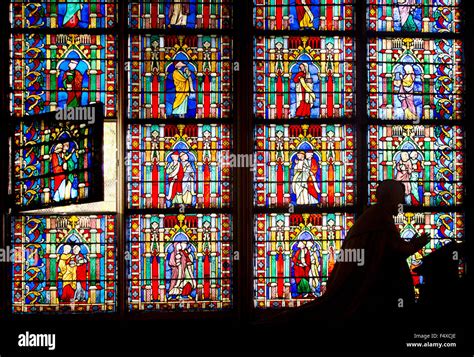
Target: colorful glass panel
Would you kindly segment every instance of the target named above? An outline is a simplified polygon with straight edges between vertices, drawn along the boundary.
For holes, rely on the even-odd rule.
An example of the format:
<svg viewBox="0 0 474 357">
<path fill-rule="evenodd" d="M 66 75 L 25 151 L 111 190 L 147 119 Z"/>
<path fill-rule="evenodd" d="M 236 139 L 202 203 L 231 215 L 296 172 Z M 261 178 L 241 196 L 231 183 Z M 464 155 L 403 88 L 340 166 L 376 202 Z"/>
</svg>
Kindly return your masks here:
<svg viewBox="0 0 474 357">
<path fill-rule="evenodd" d="M 423 0 L 369 0 L 368 11 L 368 29 L 378 31 L 402 31 L 425 32 L 460 32 L 460 0 L 433 0 L 429 1 Z"/>
<path fill-rule="evenodd" d="M 180 125 L 166 125 L 137 124 L 129 126 L 128 135 L 128 166 L 129 208 L 164 208 L 185 205 L 199 208 L 220 207 L 229 206 L 231 193 L 230 188 L 230 174 L 231 168 L 227 159 L 230 157 L 231 139 L 229 126 L 216 124 Z"/>
<path fill-rule="evenodd" d="M 232 269 L 231 215 L 216 214 L 162 215 L 131 215 L 128 221 L 129 273 L 129 310 L 213 310 L 231 307 L 232 297 L 231 287 Z"/>
<path fill-rule="evenodd" d="M 180 36 L 135 35 L 129 38 L 129 54 L 131 62 L 131 68 L 129 72 L 129 117 L 134 118 L 221 118 L 230 117 L 232 108 L 231 92 L 232 88 L 232 41 L 227 37 L 221 37 L 213 35 Z"/>
<path fill-rule="evenodd" d="M 275 30 L 353 30 L 354 13 L 353 0 L 327 0 L 323 1 L 315 0 L 254 0 L 254 24 L 257 29 Z"/>
<path fill-rule="evenodd" d="M 146 0 L 142 1 L 132 1 L 129 5 L 129 27 L 134 28 L 146 29 L 155 28 L 185 28 L 208 29 L 228 29 L 231 25 L 231 1 L 229 0 L 163 0 Z"/>
<path fill-rule="evenodd" d="M 407 259 L 412 274 L 416 295 L 419 293 L 417 284 L 422 283 L 423 277 L 418 276 L 413 270 L 422 264 L 422 259 L 437 249 L 454 240 L 459 243 L 464 242 L 464 214 L 460 213 L 449 213 L 445 212 L 431 213 L 420 213 L 406 212 L 395 217 L 395 223 L 398 227 L 402 238 L 408 241 L 417 234 L 428 233 L 431 237 L 430 242 L 416 253 Z M 460 258 L 458 262 L 458 267 L 459 275 L 462 276 L 465 268 L 463 260 Z"/>
<path fill-rule="evenodd" d="M 254 175 L 255 202 L 256 206 L 275 207 L 305 205 L 332 206 L 352 205 L 354 201 L 355 160 L 354 155 L 354 133 L 351 126 L 335 125 L 257 125 L 255 132 L 255 147 L 256 163 Z"/>
<path fill-rule="evenodd" d="M 324 293 L 327 280 L 335 264 L 335 256 L 341 247 L 343 239 L 354 222 L 354 215 L 337 213 L 327 214 L 273 214 L 256 214 L 255 239 L 255 253 L 254 260 L 255 280 L 254 284 L 255 302 L 256 307 L 265 308 L 294 307 L 310 301 Z"/>
<path fill-rule="evenodd" d="M 103 127 L 99 115 L 95 116 L 95 112 L 100 113 L 95 107 L 80 107 L 93 115 L 97 123 L 91 124 L 87 122 L 80 123 L 76 121 L 57 121 L 54 114 L 30 117 L 20 120 L 16 125 L 13 151 L 14 155 L 14 176 L 15 203 L 19 208 L 26 209 L 70 204 L 103 199 L 102 157 Z"/>
<path fill-rule="evenodd" d="M 115 1 L 111 0 L 96 1 L 80 0 L 53 0 L 41 1 L 13 0 L 10 8 L 13 28 L 19 28 L 40 29 L 45 28 L 49 29 L 62 28 L 80 28 L 84 29 L 91 28 L 112 28 L 116 23 L 116 16 L 117 12 Z"/>
<path fill-rule="evenodd" d="M 19 116 L 38 114 L 53 111 L 58 108 L 83 106 L 96 102 L 101 102 L 105 104 L 105 116 L 110 117 L 116 116 L 116 56 L 114 36 L 109 35 L 41 34 L 18 34 L 12 35 L 11 50 L 12 58 L 11 81 L 13 89 L 11 109 L 14 115 Z"/>
<path fill-rule="evenodd" d="M 368 52 L 369 68 L 369 113 L 372 118 L 392 120 L 402 119 L 406 120 L 453 119 L 463 119 L 463 102 L 462 98 L 463 88 L 463 54 L 461 41 L 449 39 L 393 38 L 371 38 L 369 42 Z"/>
<path fill-rule="evenodd" d="M 13 313 L 58 312 L 64 313 L 105 312 L 116 311 L 116 259 L 115 216 L 95 215 L 93 216 L 18 216 L 12 220 L 14 259 L 13 267 Z"/>
<path fill-rule="evenodd" d="M 254 55 L 254 113 L 257 118 L 270 119 L 303 118 L 324 118 L 349 117 L 353 116 L 354 100 L 353 94 L 354 80 L 353 66 L 354 62 L 354 48 L 353 39 L 348 37 L 305 37 L 283 36 L 281 37 L 256 37 Z"/>
<path fill-rule="evenodd" d="M 375 202 L 375 194 L 378 180 L 395 179 L 403 182 L 405 189 L 406 204 L 418 206 L 450 206 L 463 203 L 464 190 L 463 186 L 464 166 L 464 135 L 462 129 L 457 126 L 447 126 L 396 125 L 392 126 L 369 126 L 369 173 L 371 202 Z"/>
</svg>

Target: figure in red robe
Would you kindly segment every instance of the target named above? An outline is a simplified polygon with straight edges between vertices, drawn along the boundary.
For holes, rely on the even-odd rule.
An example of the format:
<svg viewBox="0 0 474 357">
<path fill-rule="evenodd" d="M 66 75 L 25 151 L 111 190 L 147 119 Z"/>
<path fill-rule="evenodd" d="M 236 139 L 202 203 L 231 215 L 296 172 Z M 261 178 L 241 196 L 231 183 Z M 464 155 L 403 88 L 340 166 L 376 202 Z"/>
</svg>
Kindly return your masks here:
<svg viewBox="0 0 474 357">
<path fill-rule="evenodd" d="M 180 155 L 178 151 L 174 151 L 171 156 L 171 162 L 168 163 L 166 170 L 167 176 L 167 180 L 169 184 L 169 189 L 167 199 L 173 204 L 179 204 L 183 203 L 182 195 L 183 195 L 182 183 L 184 175 L 184 172 L 182 164 L 180 161 Z"/>
<path fill-rule="evenodd" d="M 309 117 L 311 114 L 311 109 L 316 98 L 315 94 L 313 91 L 313 81 L 309 71 L 309 67 L 307 63 L 301 63 L 299 66 L 299 71 L 295 75 L 293 79 L 295 84 L 296 94 L 296 108 L 295 117 Z"/>
<path fill-rule="evenodd" d="M 67 107 L 76 107 L 81 105 L 81 99 L 83 88 L 83 74 L 77 69 L 77 65 L 80 63 L 74 59 L 70 61 L 68 66 L 68 70 L 63 73 L 62 79 L 63 85 L 67 92 Z"/>
<path fill-rule="evenodd" d="M 310 252 L 306 245 L 306 241 L 302 241 L 304 240 L 298 242 L 293 254 L 292 259 L 294 276 L 296 284 L 296 290 L 297 294 L 304 297 L 312 292 L 310 285 L 311 258 Z"/>
</svg>

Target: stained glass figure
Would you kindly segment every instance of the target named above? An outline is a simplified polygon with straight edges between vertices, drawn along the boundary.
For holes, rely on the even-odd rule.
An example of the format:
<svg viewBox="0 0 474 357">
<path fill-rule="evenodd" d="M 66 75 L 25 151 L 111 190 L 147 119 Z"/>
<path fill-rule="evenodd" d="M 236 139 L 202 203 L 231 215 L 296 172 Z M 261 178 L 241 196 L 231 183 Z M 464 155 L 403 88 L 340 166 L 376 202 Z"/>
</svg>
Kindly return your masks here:
<svg viewBox="0 0 474 357">
<path fill-rule="evenodd" d="M 16 216 L 12 221 L 13 239 L 12 243 L 15 259 L 12 272 L 13 278 L 13 313 L 29 313 L 44 312 L 79 313 L 111 312 L 115 311 L 116 301 L 116 259 L 115 216 L 96 215 L 94 216 Z"/>
<path fill-rule="evenodd" d="M 211 35 L 181 36 L 134 35 L 129 38 L 129 57 L 131 61 L 131 68 L 129 74 L 129 118 L 222 118 L 230 117 L 232 106 L 231 96 L 232 84 L 232 70 L 231 66 L 232 52 L 232 42 L 230 38 Z"/>
<path fill-rule="evenodd" d="M 231 142 L 230 129 L 229 125 L 211 124 L 183 125 L 153 125 L 149 124 L 139 125 L 135 124 L 129 126 L 128 135 L 128 170 L 129 208 L 165 208 L 185 205 L 199 208 L 226 207 L 230 205 L 230 154 Z"/>
<path fill-rule="evenodd" d="M 429 1 L 423 0 L 369 0 L 368 11 L 368 29 L 378 31 L 401 31 L 424 32 L 459 32 L 461 19 L 459 6 L 461 0 L 433 0 Z"/>
<path fill-rule="evenodd" d="M 157 28 L 163 29 L 167 28 L 174 29 L 190 28 L 203 29 L 226 29 L 231 27 L 231 0 L 145 0 L 143 1 L 130 1 L 129 6 L 129 26 L 132 28 L 146 29 Z"/>
<path fill-rule="evenodd" d="M 11 51 L 12 58 L 11 79 L 11 84 L 13 88 L 11 108 L 14 115 L 19 116 L 38 114 L 53 111 L 59 108 L 83 106 L 96 102 L 101 102 L 105 104 L 105 116 L 110 117 L 116 116 L 116 57 L 114 36 L 109 35 L 71 34 L 31 34 L 18 33 L 13 35 Z"/>
<path fill-rule="evenodd" d="M 440 119 L 463 119 L 463 102 L 462 98 L 463 86 L 463 54 L 461 41 L 449 39 L 395 38 L 371 38 L 369 42 L 368 54 L 369 66 L 369 117 L 390 120 L 396 120 L 400 119 L 417 121 L 421 119 L 425 120 Z"/>
<path fill-rule="evenodd" d="M 346 37 L 305 37 L 283 36 L 281 37 L 256 37 L 255 41 L 254 62 L 254 113 L 257 118 L 272 119 L 299 118 L 310 119 L 319 118 L 351 117 L 353 113 L 353 93 L 354 79 L 353 70 L 354 52 L 353 39 Z"/>
<path fill-rule="evenodd" d="M 418 206 L 451 206 L 463 203 L 464 190 L 462 182 L 464 174 L 464 134 L 460 126 L 450 126 L 395 125 L 391 126 L 369 126 L 369 172 L 371 201 L 374 202 L 377 182 L 386 179 L 395 179 L 404 183 L 407 204 Z"/>
<path fill-rule="evenodd" d="M 46 29 L 69 28 L 93 29 L 98 28 L 112 28 L 116 23 L 117 8 L 114 0 L 104 0 L 100 1 L 96 0 L 70 0 L 66 1 L 62 0 L 45 0 L 41 1 L 13 0 L 10 5 L 11 19 L 13 28 Z"/>
<path fill-rule="evenodd" d="M 395 217 L 395 223 L 398 227 L 402 238 L 408 241 L 417 234 L 428 233 L 432 238 L 428 244 L 413 255 L 407 259 L 412 274 L 416 295 L 418 296 L 419 293 L 417 285 L 422 282 L 423 277 L 418 276 L 413 270 L 422 264 L 422 259 L 437 249 L 454 240 L 459 243 L 464 242 L 464 214 L 451 212 L 430 212 L 420 213 L 406 212 Z M 459 259 L 458 270 L 460 276 L 464 274 L 465 265 L 462 259 Z"/>
<path fill-rule="evenodd" d="M 274 207 L 307 205 L 330 206 L 352 205 L 354 201 L 354 179 L 355 175 L 354 142 L 354 134 L 351 126 L 335 125 L 326 125 L 258 125 L 255 130 L 255 149 L 256 161 L 254 176 L 255 202 L 257 206 Z"/>
<path fill-rule="evenodd" d="M 354 9 L 352 0 L 326 0 L 322 1 L 318 0 L 254 0 L 254 24 L 257 29 L 274 30 L 352 30 L 354 21 Z"/>
<path fill-rule="evenodd" d="M 149 215 L 133 215 L 128 219 L 129 275 L 129 310 L 213 310 L 231 307 L 232 295 L 231 288 L 232 268 L 231 216 L 223 214 Z"/>
<path fill-rule="evenodd" d="M 293 307 L 312 300 L 324 293 L 328 276 L 330 275 L 336 261 L 336 256 L 348 231 L 354 222 L 354 215 L 337 213 L 325 214 L 273 214 L 256 214 L 255 233 L 255 250 L 254 262 L 255 278 L 254 287 L 256 307 L 263 308 Z"/>
<path fill-rule="evenodd" d="M 18 208 L 25 209 L 38 208 L 94 201 L 99 201 L 103 199 L 102 147 L 103 139 L 103 105 L 74 108 L 84 113 L 84 118 L 80 118 L 77 111 L 73 113 L 60 111 L 42 115 L 26 117 L 18 121 L 15 128 L 15 135 L 13 148 L 14 160 L 13 176 L 14 180 L 15 203 Z M 80 120 L 90 116 L 94 122 Z M 66 121 L 57 119 L 57 115 L 65 116 Z"/>
</svg>

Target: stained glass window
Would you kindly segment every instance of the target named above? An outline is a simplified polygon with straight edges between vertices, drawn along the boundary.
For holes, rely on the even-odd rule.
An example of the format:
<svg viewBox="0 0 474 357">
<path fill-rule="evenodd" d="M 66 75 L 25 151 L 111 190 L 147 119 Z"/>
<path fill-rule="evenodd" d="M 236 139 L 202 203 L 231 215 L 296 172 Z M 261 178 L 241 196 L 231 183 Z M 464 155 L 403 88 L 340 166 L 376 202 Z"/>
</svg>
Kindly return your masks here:
<svg viewBox="0 0 474 357">
<path fill-rule="evenodd" d="M 231 216 L 223 214 L 193 214 L 181 215 L 148 214 L 130 216 L 128 222 L 128 262 L 130 271 L 129 290 L 129 310 L 203 310 L 215 310 L 229 307 L 231 300 L 232 276 L 231 272 L 232 262 Z"/>
<path fill-rule="evenodd" d="M 230 200 L 230 150 L 231 146 L 230 127 L 226 125 L 215 124 L 179 125 L 155 125 L 149 124 L 141 125 L 135 124 L 129 126 L 128 137 L 128 178 L 129 208 L 164 208 L 183 205 L 204 208 L 229 206 Z"/>
<path fill-rule="evenodd" d="M 275 36 L 267 37 L 260 36 L 255 38 L 254 61 L 254 111 L 256 118 L 271 119 L 302 118 L 321 118 L 352 117 L 354 110 L 354 98 L 353 94 L 354 80 L 353 66 L 354 62 L 354 47 L 353 40 L 348 37 L 326 37 Z"/>
<path fill-rule="evenodd" d="M 368 0 L 368 26 L 369 30 L 386 31 L 438 32 L 460 32 L 460 0 L 432 0 L 428 1 L 424 0 Z"/>
<path fill-rule="evenodd" d="M 460 40 L 447 39 L 394 38 L 371 38 L 369 42 L 368 50 L 369 70 L 369 117 L 390 120 L 404 119 L 408 120 L 459 119 L 463 118 L 463 65 L 462 44 Z"/>
<path fill-rule="evenodd" d="M 335 255 L 340 249 L 344 238 L 354 221 L 354 216 L 350 214 L 273 214 L 257 214 L 255 232 L 256 242 L 254 257 L 255 281 L 255 306 L 260 307 L 293 307 L 312 300 L 325 292 L 327 279 L 335 263 Z"/>
<path fill-rule="evenodd" d="M 314 0 L 254 0 L 254 24 L 257 29 L 276 30 L 306 30 L 310 29 L 323 30 L 353 30 L 354 9 L 352 0 L 328 0 L 324 1 Z"/>
<path fill-rule="evenodd" d="M 256 160 L 254 185 L 256 205 L 269 207 L 282 206 L 316 205 L 321 206 L 340 206 L 349 205 L 354 202 L 354 134 L 351 126 L 333 125 L 257 125 L 255 133 L 255 148 Z"/>
<path fill-rule="evenodd" d="M 114 0 L 99 1 L 95 0 L 90 1 L 86 0 L 70 0 L 66 1 L 62 0 L 35 1 L 23 0 L 13 0 L 10 6 L 11 10 L 12 24 L 14 28 L 20 28 L 41 29 L 46 28 L 50 29 L 61 28 L 112 28 L 116 23 L 117 8 Z"/>
<path fill-rule="evenodd" d="M 15 261 L 13 265 L 13 311 L 19 313 L 54 312 L 68 313 L 87 312 L 109 312 L 115 310 L 116 281 L 115 259 L 116 255 L 115 217 L 107 215 L 81 216 L 34 216 L 18 216 L 13 219 L 12 224 L 13 237 L 12 246 L 15 252 Z"/>
<path fill-rule="evenodd" d="M 390 178 L 402 181 L 405 186 L 406 204 L 418 206 L 449 206 L 461 204 L 463 200 L 464 152 L 464 133 L 460 126 L 390 125 L 392 126 L 369 126 L 369 165 L 370 193 L 371 201 L 375 201 L 376 182 Z"/>
<path fill-rule="evenodd" d="M 422 258 L 439 248 L 453 241 L 460 243 L 464 241 L 464 214 L 452 212 L 436 212 L 422 213 L 406 212 L 395 217 L 395 222 L 399 229 L 402 238 L 408 241 L 417 234 L 428 233 L 432 238 L 426 246 L 407 259 L 411 270 L 416 294 L 420 293 L 418 284 L 422 283 L 423 277 L 416 274 L 413 270 L 422 264 Z M 465 267 L 463 259 L 459 259 L 458 264 L 458 269 L 459 275 L 463 275 Z"/>
<path fill-rule="evenodd" d="M 105 117 L 116 117 L 116 43 L 113 35 L 77 34 L 40 34 L 33 32 L 27 34 L 23 33 L 17 33 L 12 36 L 11 45 L 12 66 L 11 71 L 11 83 L 13 88 L 11 110 L 15 116 L 31 115 L 54 111 L 59 108 L 80 106 L 95 102 L 101 102 L 105 104 Z"/>
<path fill-rule="evenodd" d="M 465 118 L 464 97 L 464 54 L 462 41 L 457 34 L 461 32 L 461 13 L 459 0 L 436 0 L 432 1 L 410 0 L 368 0 L 367 24 L 370 34 L 367 46 L 368 54 L 368 115 L 372 120 L 367 129 L 368 149 L 368 183 L 369 205 L 376 202 L 375 194 L 378 180 L 393 179 L 402 182 L 405 189 L 405 209 L 395 219 L 402 237 L 407 240 L 418 234 L 426 232 L 431 236 L 431 241 L 407 260 L 412 270 L 421 264 L 422 258 L 452 240 L 463 241 L 464 236 L 465 170 L 465 132 L 463 124 Z M 424 278 L 412 271 L 416 295 Z M 462 257 L 459 261 L 459 272 L 463 273 Z M 406 121 L 399 125 L 400 120 Z M 414 206 L 420 207 L 417 211 Z"/>
<path fill-rule="evenodd" d="M 128 310 L 133 311 L 159 311 L 174 310 L 193 311 L 229 309 L 232 305 L 232 208 L 232 125 L 227 123 L 234 119 L 233 90 L 234 77 L 233 40 L 229 35 L 231 27 L 231 2 L 227 0 L 146 1 L 129 1 L 128 24 L 129 28 L 127 65 L 128 85 L 126 164 L 127 204 L 127 234 Z M 193 212 L 182 213 L 190 208 Z"/>
<path fill-rule="evenodd" d="M 213 35 L 171 36 L 149 35 L 132 35 L 129 40 L 129 58 L 131 62 L 131 69 L 129 73 L 129 118 L 153 118 L 158 119 L 171 118 L 225 118 L 230 117 L 232 108 L 231 93 L 232 89 L 232 42 L 229 37 Z"/>
<path fill-rule="evenodd" d="M 129 16 L 129 27 L 134 28 L 146 29 L 155 28 L 164 29 L 171 28 L 222 29 L 226 29 L 230 27 L 231 23 L 231 0 L 212 0 L 146 0 L 142 1 L 130 1 L 128 10 Z"/>
<path fill-rule="evenodd" d="M 55 113 L 24 118 L 16 123 L 14 146 L 14 166 L 15 202 L 17 207 L 27 209 L 69 204 L 102 199 L 103 193 L 102 152 L 103 124 L 102 106 L 79 107 L 85 119 L 91 118 L 94 122 L 86 121 L 78 122 L 79 116 L 74 113 L 71 121 L 63 121 L 55 119 L 58 114 L 67 114 L 60 111 Z"/>
</svg>

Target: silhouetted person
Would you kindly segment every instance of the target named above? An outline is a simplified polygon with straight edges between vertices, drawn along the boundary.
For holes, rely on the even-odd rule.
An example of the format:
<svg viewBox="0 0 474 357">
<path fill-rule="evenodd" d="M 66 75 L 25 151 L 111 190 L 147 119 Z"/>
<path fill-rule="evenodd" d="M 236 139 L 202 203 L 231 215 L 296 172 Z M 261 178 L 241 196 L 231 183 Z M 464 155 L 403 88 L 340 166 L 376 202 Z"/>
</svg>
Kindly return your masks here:
<svg viewBox="0 0 474 357">
<path fill-rule="evenodd" d="M 294 321 L 315 320 L 332 321 L 336 320 L 383 319 L 394 317 L 393 312 L 399 315 L 406 315 L 414 301 L 414 290 L 412 278 L 407 261 L 408 257 L 423 247 L 430 239 L 429 235 L 425 234 L 413 238 L 407 242 L 401 238 L 399 231 L 394 222 L 393 216 L 398 214 L 400 204 L 404 202 L 404 185 L 396 180 L 387 180 L 380 183 L 376 191 L 377 203 L 367 209 L 355 223 L 348 233 L 341 248 L 341 257 L 345 257 L 346 261 L 337 260 L 331 275 L 328 280 L 326 292 L 317 300 L 295 309 L 283 312 L 269 320 L 273 323 Z M 345 252 L 356 252 L 360 250 L 358 256 L 363 257 L 362 261 L 348 261 Z"/>
</svg>

